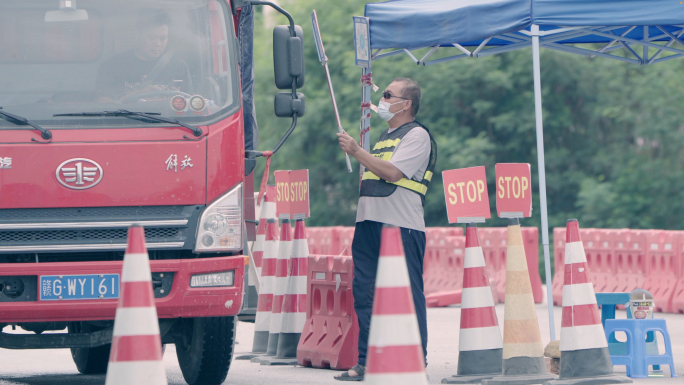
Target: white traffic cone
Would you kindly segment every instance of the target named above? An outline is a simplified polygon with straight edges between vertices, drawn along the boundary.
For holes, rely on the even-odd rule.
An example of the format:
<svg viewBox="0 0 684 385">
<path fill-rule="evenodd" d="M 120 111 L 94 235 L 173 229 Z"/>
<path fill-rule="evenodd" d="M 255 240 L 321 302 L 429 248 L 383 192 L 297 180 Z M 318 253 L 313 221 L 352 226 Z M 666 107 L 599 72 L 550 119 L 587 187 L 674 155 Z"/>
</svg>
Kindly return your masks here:
<svg viewBox="0 0 684 385">
<path fill-rule="evenodd" d="M 167 385 L 167 380 L 163 361 L 158 319 L 152 290 L 151 273 L 148 255 L 145 246 L 145 236 L 143 227 L 134 225 L 128 229 L 128 244 L 125 254 L 121 279 L 120 296 L 116 312 L 109 362 L 107 370 L 106 385 Z"/>
</svg>

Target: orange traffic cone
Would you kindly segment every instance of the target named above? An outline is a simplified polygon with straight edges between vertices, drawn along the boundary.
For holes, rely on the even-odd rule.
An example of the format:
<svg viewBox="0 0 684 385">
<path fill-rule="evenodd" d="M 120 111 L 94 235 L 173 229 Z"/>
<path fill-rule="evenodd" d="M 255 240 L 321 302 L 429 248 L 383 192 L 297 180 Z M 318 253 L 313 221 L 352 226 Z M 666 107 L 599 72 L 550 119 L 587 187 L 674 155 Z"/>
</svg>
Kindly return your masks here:
<svg viewBox="0 0 684 385">
<path fill-rule="evenodd" d="M 489 280 L 483 251 L 480 245 L 476 223 L 469 223 L 466 227 L 466 239 L 461 310 L 458 368 L 457 375 L 443 379 L 442 383 L 457 384 L 478 383 L 485 379 L 490 379 L 502 374 L 502 339 L 495 310 L 495 304 Z"/>
<path fill-rule="evenodd" d="M 560 363 L 560 375 L 558 380 L 549 381 L 544 384 L 564 385 L 569 384 L 607 384 L 632 383 L 631 379 L 613 374 L 613 368 L 603 327 L 601 321 L 592 282 L 589 277 L 586 257 L 580 236 L 578 223 L 576 219 L 569 219 L 566 226 L 566 235 L 562 319 L 560 345 L 561 356 Z"/>
<path fill-rule="evenodd" d="M 547 372 L 538 322 L 523 242 L 521 229 L 517 218 L 508 219 L 508 229 L 506 267 L 505 300 L 504 330 L 503 343 L 503 375 L 481 382 L 486 385 L 537 384 L 557 378 Z"/>
<path fill-rule="evenodd" d="M 369 334 L 367 360 L 364 382 L 368 384 L 428 384 L 420 335 L 410 285 L 408 271 L 399 228 L 386 226 L 382 230 L 382 235 L 375 287 L 375 293 Z"/>
<path fill-rule="evenodd" d="M 158 319 L 152 290 L 151 273 L 148 255 L 145 246 L 145 236 L 143 227 L 134 225 L 128 229 L 128 244 L 125 254 L 121 279 L 120 296 L 116 312 L 110 355 L 106 378 L 106 385 L 166 385 L 167 381 L 163 361 Z"/>
</svg>

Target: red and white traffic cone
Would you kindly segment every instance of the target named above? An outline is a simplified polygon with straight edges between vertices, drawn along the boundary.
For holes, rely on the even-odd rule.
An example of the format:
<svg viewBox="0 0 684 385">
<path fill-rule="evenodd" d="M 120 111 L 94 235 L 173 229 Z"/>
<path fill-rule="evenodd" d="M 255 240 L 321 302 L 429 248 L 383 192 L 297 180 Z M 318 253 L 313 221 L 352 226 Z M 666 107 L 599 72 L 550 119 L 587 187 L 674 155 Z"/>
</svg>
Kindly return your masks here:
<svg viewBox="0 0 684 385">
<path fill-rule="evenodd" d="M 268 345 L 269 333 L 273 300 L 273 292 L 275 283 L 276 263 L 278 251 L 278 237 L 275 219 L 268 219 L 267 222 L 262 265 L 260 289 L 255 320 L 255 328 L 252 353 L 266 353 Z M 245 359 L 250 359 L 254 356 L 239 357 Z"/>
<path fill-rule="evenodd" d="M 257 277 L 261 277 L 262 262 L 264 245 L 266 235 L 267 219 L 276 219 L 276 209 L 275 204 L 276 200 L 275 196 L 276 196 L 275 186 L 268 185 L 267 188 L 260 206 L 259 221 L 255 242 L 252 248 L 252 253 L 256 269 Z"/>
<path fill-rule="evenodd" d="M 456 376 L 443 379 L 443 383 L 457 384 L 478 383 L 485 379 L 489 379 L 502 374 L 502 362 L 503 342 L 495 310 L 495 304 L 489 279 L 483 251 L 480 245 L 476 223 L 469 223 L 466 227 L 466 238 L 460 325 L 458 369 Z"/>
<path fill-rule="evenodd" d="M 120 295 L 115 317 L 109 361 L 106 378 L 106 385 L 167 385 L 167 380 L 163 361 L 158 319 L 152 290 L 151 273 L 148 255 L 145 246 L 145 236 L 143 227 L 134 225 L 128 229 L 128 245 L 125 253 L 121 278 Z"/>
<path fill-rule="evenodd" d="M 368 344 L 367 364 L 363 381 L 368 384 L 408 384 L 415 385 L 428 384 L 420 334 L 413 301 L 408 272 L 400 231 L 397 227 L 383 226 L 380 251 L 375 287 L 375 292 Z"/>
<path fill-rule="evenodd" d="M 286 292 L 283 303 L 283 319 L 276 357 L 283 358 L 296 358 L 296 354 L 297 348 L 306 320 L 307 282 L 307 269 L 309 253 L 304 220 L 297 220 L 295 226 L 292 256 L 288 271 L 288 280 Z"/>
<path fill-rule="evenodd" d="M 292 243 L 292 253 L 287 265 L 287 281 L 283 298 L 281 312 L 282 319 L 277 348 L 275 357 L 261 357 L 261 365 L 297 365 L 297 348 L 306 320 L 307 280 L 307 270 L 309 251 L 305 231 L 304 220 L 297 220 L 295 225 L 294 236 Z"/>
<path fill-rule="evenodd" d="M 578 221 L 574 219 L 568 219 L 566 226 L 566 235 L 562 317 L 560 347 L 561 354 L 559 379 L 545 383 L 557 385 L 564 384 L 607 384 L 632 383 L 631 379 L 613 374 L 613 368 L 607 342 L 601 320 L 592 283 L 589 277 L 586 256 L 580 236 Z"/>
<path fill-rule="evenodd" d="M 289 219 L 282 219 L 281 226 L 280 240 L 278 246 L 278 253 L 276 265 L 276 269 L 275 282 L 273 294 L 273 305 L 269 333 L 267 355 L 276 355 L 279 336 L 282 326 L 282 306 L 287 284 L 288 261 L 292 253 L 292 231 Z"/>
</svg>

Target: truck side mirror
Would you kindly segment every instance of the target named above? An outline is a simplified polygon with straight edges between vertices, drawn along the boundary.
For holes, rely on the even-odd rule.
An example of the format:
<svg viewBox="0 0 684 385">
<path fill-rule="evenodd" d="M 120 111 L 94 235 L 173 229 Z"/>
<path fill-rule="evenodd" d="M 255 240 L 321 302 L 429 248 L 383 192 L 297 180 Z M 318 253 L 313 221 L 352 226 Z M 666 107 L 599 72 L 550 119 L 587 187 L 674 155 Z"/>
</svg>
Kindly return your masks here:
<svg viewBox="0 0 684 385">
<path fill-rule="evenodd" d="M 293 81 L 296 78 L 296 88 L 303 88 L 305 79 L 303 39 L 303 32 L 301 26 L 295 25 L 295 37 L 291 36 L 290 30 L 290 26 L 284 25 L 279 25 L 274 28 L 273 33 L 273 49 L 274 71 L 276 87 L 280 89 L 292 89 Z"/>
<path fill-rule="evenodd" d="M 275 115 L 278 117 L 291 117 L 296 114 L 298 118 L 304 116 L 305 110 L 305 96 L 301 93 L 297 93 L 297 99 L 294 99 L 291 92 L 281 92 L 276 94 L 274 104 Z"/>
</svg>

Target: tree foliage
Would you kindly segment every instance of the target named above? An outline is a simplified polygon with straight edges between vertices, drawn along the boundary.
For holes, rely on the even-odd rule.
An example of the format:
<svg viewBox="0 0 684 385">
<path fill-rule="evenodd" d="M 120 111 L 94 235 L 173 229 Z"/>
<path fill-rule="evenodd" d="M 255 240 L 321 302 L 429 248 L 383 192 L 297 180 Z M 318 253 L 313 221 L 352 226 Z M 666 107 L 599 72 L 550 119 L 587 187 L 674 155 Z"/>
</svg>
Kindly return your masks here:
<svg viewBox="0 0 684 385">
<path fill-rule="evenodd" d="M 582 227 L 614 227 L 682 229 L 684 214 L 684 110 L 679 103 L 684 98 L 684 63 L 681 59 L 644 67 L 602 58 L 593 59 L 543 49 L 541 53 L 542 84 L 549 227 L 563 226 L 567 218 L 578 218 Z M 487 167 L 492 216 L 487 226 L 505 225 L 505 221 L 496 218 L 494 195 L 494 163 L 514 162 L 531 163 L 533 179 L 533 218 L 522 221 L 526 227 L 540 224 L 531 50 L 526 49 L 477 59 L 468 58 L 431 66 L 417 66 L 403 54 L 373 62 L 373 80 L 382 90 L 393 78 L 406 76 L 415 79 L 423 89 L 423 100 L 417 119 L 431 129 L 439 148 L 437 169 L 427 196 L 425 215 L 427 226 L 445 226 L 447 221 L 441 175 L 443 170 L 482 165 Z M 317 10 L 343 126 L 354 137 L 359 137 L 361 92 L 360 71 L 354 64 L 352 15 L 363 15 L 365 1 L 280 0 L 304 30 L 306 65 L 306 112 L 292 137 L 273 158 L 272 169 L 310 169 L 312 216 L 308 224 L 315 226 L 353 225 L 358 194 L 358 164 L 352 160 L 356 172 L 347 173 L 343 154 L 337 143 L 335 120 L 323 69 L 318 61 L 309 20 L 312 9 Z M 272 43 L 271 26 L 259 11 L 255 28 L 256 98 L 260 140 L 259 149 L 271 149 L 290 125 L 288 120 L 275 118 L 273 114 L 273 96 L 277 91 L 273 84 Z M 373 113 L 371 124 L 371 144 L 387 125 Z M 271 15 L 278 24 L 285 24 L 283 16 Z M 372 94 L 372 102 L 378 104 L 380 92 Z M 256 175 L 264 171 L 261 161 Z"/>
</svg>

